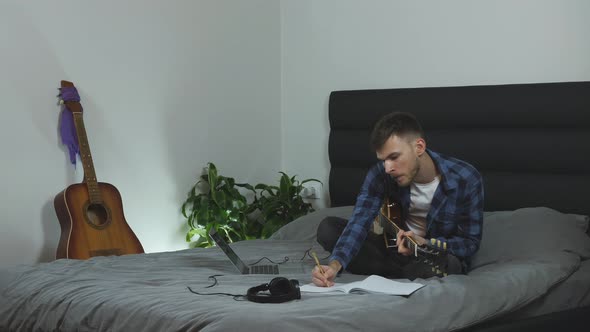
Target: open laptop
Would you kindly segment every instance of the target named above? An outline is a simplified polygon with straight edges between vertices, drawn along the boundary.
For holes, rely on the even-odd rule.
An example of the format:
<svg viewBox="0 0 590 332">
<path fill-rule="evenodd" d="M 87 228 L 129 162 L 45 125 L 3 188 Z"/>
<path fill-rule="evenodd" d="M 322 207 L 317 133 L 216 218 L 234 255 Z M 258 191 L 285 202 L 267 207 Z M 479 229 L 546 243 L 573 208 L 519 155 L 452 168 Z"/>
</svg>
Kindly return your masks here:
<svg viewBox="0 0 590 332">
<path fill-rule="evenodd" d="M 269 265 L 261 265 L 247 266 L 238 256 L 216 231 L 213 227 L 209 233 L 210 236 L 213 240 L 222 250 L 228 257 L 235 267 L 239 270 L 241 274 L 279 274 L 279 268 L 277 264 Z"/>
</svg>

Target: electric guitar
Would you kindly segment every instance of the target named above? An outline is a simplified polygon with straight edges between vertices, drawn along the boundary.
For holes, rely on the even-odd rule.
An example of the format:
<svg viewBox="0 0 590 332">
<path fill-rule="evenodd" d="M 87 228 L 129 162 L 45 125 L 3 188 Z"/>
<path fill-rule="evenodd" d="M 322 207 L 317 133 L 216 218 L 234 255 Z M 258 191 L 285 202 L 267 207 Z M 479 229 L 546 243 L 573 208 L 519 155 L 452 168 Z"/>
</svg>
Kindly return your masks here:
<svg viewBox="0 0 590 332">
<path fill-rule="evenodd" d="M 447 275 L 446 266 L 445 262 L 448 254 L 447 249 L 447 243 L 433 238 L 423 244 L 419 244 L 416 240 L 410 237 L 404 237 L 405 245 L 411 250 L 413 257 L 421 263 L 426 264 L 430 266 L 435 276 L 442 277 Z M 397 247 L 397 234 L 400 230 L 405 231 L 405 228 L 401 226 L 401 209 L 399 203 L 392 203 L 386 198 L 375 220 L 376 224 L 383 228 L 383 234 L 386 247 Z"/>
<path fill-rule="evenodd" d="M 144 253 L 142 245 L 125 220 L 120 193 L 113 185 L 97 181 L 82 115 L 82 107 L 79 101 L 63 101 L 65 105 L 63 112 L 72 112 L 84 173 L 84 179 L 82 183 L 72 184 L 54 197 L 54 206 L 61 228 L 61 234 L 55 258 L 86 259 L 96 256 L 118 255 Z M 75 89 L 74 84 L 67 81 L 61 81 L 61 89 Z"/>
</svg>

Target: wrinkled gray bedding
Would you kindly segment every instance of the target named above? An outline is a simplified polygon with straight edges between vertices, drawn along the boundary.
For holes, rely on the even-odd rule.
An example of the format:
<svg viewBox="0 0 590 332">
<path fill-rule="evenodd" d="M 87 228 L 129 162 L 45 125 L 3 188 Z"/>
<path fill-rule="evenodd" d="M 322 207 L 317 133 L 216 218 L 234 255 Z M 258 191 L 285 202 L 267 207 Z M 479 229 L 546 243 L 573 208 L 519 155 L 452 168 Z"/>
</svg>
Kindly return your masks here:
<svg viewBox="0 0 590 332">
<path fill-rule="evenodd" d="M 547 293 L 521 309 L 507 315 L 501 320 L 508 320 L 519 319 L 538 316 L 561 311 L 590 306 L 590 260 L 586 260 L 581 263 L 579 269 L 558 285 Z"/>
<path fill-rule="evenodd" d="M 514 252 L 506 250 L 506 244 L 518 230 L 514 222 L 536 224 L 530 235 L 517 234 L 513 237 L 543 239 L 545 235 L 534 233 L 552 229 L 555 219 L 568 237 L 587 226 L 587 220 L 579 216 L 563 215 L 549 209 L 539 208 L 487 214 L 481 253 L 475 261 L 474 269 L 467 275 L 454 275 L 441 279 L 415 280 L 427 285 L 408 297 L 371 294 L 329 295 L 302 293 L 302 299 L 281 304 L 262 304 L 234 300 L 231 296 L 190 294 L 186 286 L 200 292 L 217 292 L 244 294 L 249 287 L 269 282 L 272 276 L 256 275 L 240 276 L 219 248 L 188 250 L 116 257 L 98 257 L 85 261 L 63 260 L 31 266 L 20 266 L 10 271 L 0 271 L 0 330 L 155 331 L 221 331 L 232 330 L 283 331 L 327 330 L 353 331 L 360 330 L 387 331 L 401 329 L 416 331 L 450 331 L 512 312 L 543 300 L 550 289 L 555 288 L 581 267 L 581 260 L 590 258 L 590 238 L 584 236 L 565 243 L 520 242 L 509 246 Z M 288 256 L 290 260 L 281 266 L 281 276 L 298 279 L 301 284 L 309 283 L 313 260 L 304 254 L 311 246 L 321 258 L 329 255 L 317 245 L 313 234 L 318 221 L 325 215 L 345 215 L 350 212 L 344 208 L 322 210 L 304 217 L 281 229 L 272 239 L 247 241 L 231 244 L 237 253 L 250 264 L 265 256 L 277 262 Z M 343 273 L 339 282 L 359 280 L 365 277 Z M 215 287 L 204 288 L 214 283 L 209 276 L 219 274 Z M 496 232 L 495 227 L 510 228 L 513 232 Z M 590 288 L 587 280 L 578 283 Z M 424 320 L 426 315 L 431 318 L 427 325 Z"/>
</svg>

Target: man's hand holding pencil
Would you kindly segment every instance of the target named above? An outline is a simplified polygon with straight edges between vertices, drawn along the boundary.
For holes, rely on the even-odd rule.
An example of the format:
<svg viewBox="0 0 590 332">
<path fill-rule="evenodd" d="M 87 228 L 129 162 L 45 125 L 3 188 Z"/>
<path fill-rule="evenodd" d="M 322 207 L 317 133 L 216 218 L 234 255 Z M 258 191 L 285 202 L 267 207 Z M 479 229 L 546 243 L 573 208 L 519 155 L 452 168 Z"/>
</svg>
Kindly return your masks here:
<svg viewBox="0 0 590 332">
<path fill-rule="evenodd" d="M 330 287 L 334 285 L 334 280 L 341 267 L 340 263 L 337 261 L 333 261 L 328 265 L 321 265 L 318 260 L 316 254 L 312 251 L 312 255 L 316 263 L 316 265 L 312 271 L 312 281 L 316 286 L 323 287 Z"/>
</svg>

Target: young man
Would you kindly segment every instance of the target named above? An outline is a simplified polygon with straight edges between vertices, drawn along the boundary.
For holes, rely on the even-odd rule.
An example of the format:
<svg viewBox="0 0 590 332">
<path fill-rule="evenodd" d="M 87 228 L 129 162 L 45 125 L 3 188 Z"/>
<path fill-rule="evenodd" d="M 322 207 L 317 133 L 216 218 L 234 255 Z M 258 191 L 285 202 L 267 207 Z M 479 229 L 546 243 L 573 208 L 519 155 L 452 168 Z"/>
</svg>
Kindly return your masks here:
<svg viewBox="0 0 590 332">
<path fill-rule="evenodd" d="M 478 250 L 481 238 L 483 217 L 483 186 L 481 176 L 475 168 L 466 162 L 439 154 L 426 148 L 423 130 L 414 116 L 408 113 L 394 112 L 383 117 L 376 124 L 371 135 L 371 144 L 380 162 L 369 170 L 357 199 L 353 213 L 349 221 L 340 218 L 328 217 L 321 222 L 318 228 L 318 242 L 331 254 L 328 265 L 321 266 L 323 273 L 317 267 L 312 270 L 312 282 L 319 286 L 333 286 L 336 275 L 343 269 L 356 274 L 376 274 L 392 278 L 427 278 L 433 276 L 431 267 L 413 260 L 405 238 L 413 238 L 419 245 L 433 238 L 447 243 L 448 256 L 446 264 L 448 274 L 466 273 L 471 256 Z M 370 230 L 374 220 L 386 197 L 401 203 L 402 218 L 408 230 L 397 233 L 397 248 L 386 248 L 383 235 L 377 235 Z"/>
</svg>

